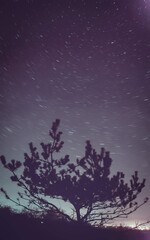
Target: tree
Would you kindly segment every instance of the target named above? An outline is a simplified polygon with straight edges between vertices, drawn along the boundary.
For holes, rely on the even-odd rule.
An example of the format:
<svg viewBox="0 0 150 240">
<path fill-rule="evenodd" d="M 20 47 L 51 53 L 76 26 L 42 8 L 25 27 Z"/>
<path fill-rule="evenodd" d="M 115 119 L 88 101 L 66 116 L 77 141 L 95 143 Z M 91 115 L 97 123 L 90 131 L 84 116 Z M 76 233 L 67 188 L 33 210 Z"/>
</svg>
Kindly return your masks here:
<svg viewBox="0 0 150 240">
<path fill-rule="evenodd" d="M 53 123 L 49 135 L 51 138 L 51 142 L 47 144 L 41 142 L 42 151 L 40 155 L 33 143 L 29 143 L 30 155 L 26 153 L 24 155 L 24 160 L 23 165 L 20 161 L 12 160 L 8 164 L 4 156 L 0 157 L 3 166 L 12 173 L 11 180 L 16 183 L 23 191 L 18 193 L 19 197 L 17 200 L 12 199 L 2 187 L 1 190 L 7 198 L 19 205 L 28 209 L 33 203 L 39 211 L 47 212 L 52 211 L 56 213 L 60 216 L 64 217 L 70 221 L 76 220 L 81 223 L 86 222 L 102 225 L 121 217 L 126 217 L 147 202 L 149 198 L 146 198 L 140 205 L 135 201 L 138 195 L 145 186 L 145 179 L 140 183 L 137 170 L 131 177 L 130 184 L 123 181 L 125 176 L 122 172 L 118 172 L 114 176 L 110 177 L 110 168 L 113 160 L 110 157 L 110 153 L 103 148 L 101 148 L 101 152 L 98 154 L 89 141 L 86 142 L 85 153 L 81 159 L 76 159 L 75 164 L 70 162 L 69 154 L 61 158 L 56 158 L 55 155 L 60 152 L 64 143 L 61 139 L 62 132 L 58 131 L 60 120 L 56 119 Z M 76 217 L 67 214 L 61 209 L 57 207 L 57 204 L 52 203 L 51 199 L 60 199 L 71 204 L 73 207 L 73 213 L 75 213 Z M 17 174 L 17 170 L 21 168 L 23 166 L 21 174 Z M 21 200 L 26 200 L 29 205 L 24 205 Z"/>
</svg>

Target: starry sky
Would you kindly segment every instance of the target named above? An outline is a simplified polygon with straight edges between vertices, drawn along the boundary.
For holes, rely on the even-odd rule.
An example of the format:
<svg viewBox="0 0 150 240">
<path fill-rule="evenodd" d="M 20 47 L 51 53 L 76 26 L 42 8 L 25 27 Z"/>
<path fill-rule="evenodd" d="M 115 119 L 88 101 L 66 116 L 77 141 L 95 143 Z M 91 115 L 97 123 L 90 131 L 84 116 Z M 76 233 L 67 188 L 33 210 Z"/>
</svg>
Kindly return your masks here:
<svg viewBox="0 0 150 240">
<path fill-rule="evenodd" d="M 149 176 L 150 168 L 150 26 L 150 0 L 79 0 L 40 0 L 2 0 L 0 4 L 0 155 L 4 154 L 8 160 L 15 159 L 23 161 L 23 153 L 28 151 L 28 142 L 33 141 L 37 147 L 41 141 L 49 142 L 48 133 L 53 121 L 57 118 L 61 119 L 61 128 L 65 144 L 62 154 L 66 153 L 70 155 L 71 160 L 75 162 L 76 156 L 83 156 L 85 141 L 90 139 L 94 147 L 99 151 L 100 147 L 104 147 L 111 152 L 111 156 L 113 160 L 112 174 L 123 170 L 127 181 L 135 170 L 139 170 L 139 177 L 147 179 L 146 186 L 139 198 L 139 202 L 146 197 L 150 197 L 150 180 Z M 16 189 L 8 179 L 9 174 L 0 166 L 1 185 L 7 189 L 14 197 Z M 130 217 L 130 221 L 137 221 L 150 219 L 150 215 L 148 211 L 149 204 Z M 7 202 L 0 196 L 1 202 Z"/>
</svg>

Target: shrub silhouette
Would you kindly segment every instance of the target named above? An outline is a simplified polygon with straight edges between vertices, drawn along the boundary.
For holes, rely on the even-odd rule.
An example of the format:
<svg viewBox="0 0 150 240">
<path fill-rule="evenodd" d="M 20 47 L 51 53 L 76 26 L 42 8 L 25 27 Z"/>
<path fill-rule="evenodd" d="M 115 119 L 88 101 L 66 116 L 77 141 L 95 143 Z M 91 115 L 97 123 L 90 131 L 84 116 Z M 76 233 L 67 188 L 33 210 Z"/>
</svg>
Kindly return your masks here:
<svg viewBox="0 0 150 240">
<path fill-rule="evenodd" d="M 117 172 L 114 176 L 110 177 L 110 169 L 112 162 L 109 152 L 102 148 L 100 153 L 97 153 L 89 141 L 86 142 L 85 153 L 81 159 L 76 159 L 76 163 L 71 163 L 68 155 L 61 158 L 54 157 L 62 149 L 64 142 L 60 140 L 62 132 L 58 131 L 60 120 L 56 119 L 53 123 L 49 135 L 51 138 L 51 142 L 47 144 L 41 142 L 42 151 L 40 155 L 33 143 L 29 143 L 30 153 L 30 157 L 26 152 L 24 155 L 24 160 L 23 165 L 20 161 L 12 160 L 8 164 L 4 156 L 0 157 L 3 166 L 12 173 L 11 180 L 16 183 L 23 191 L 18 193 L 19 197 L 17 200 L 12 199 L 2 187 L 1 190 L 6 197 L 8 199 L 27 209 L 34 210 L 30 207 L 33 205 L 37 206 L 35 211 L 56 213 L 54 215 L 73 222 L 75 220 L 80 223 L 85 223 L 98 224 L 101 226 L 120 217 L 126 217 L 147 202 L 148 198 L 146 198 L 140 205 L 135 201 L 139 193 L 141 192 L 145 185 L 145 179 L 140 183 L 137 170 L 132 176 L 129 184 L 124 182 L 124 178 L 125 176 L 123 172 Z M 57 206 L 51 199 L 60 199 L 71 204 L 73 208 L 72 214 L 68 214 Z M 21 168 L 23 169 L 22 174 L 17 174 L 17 170 Z M 28 202 L 28 205 L 23 204 L 21 200 Z"/>
</svg>

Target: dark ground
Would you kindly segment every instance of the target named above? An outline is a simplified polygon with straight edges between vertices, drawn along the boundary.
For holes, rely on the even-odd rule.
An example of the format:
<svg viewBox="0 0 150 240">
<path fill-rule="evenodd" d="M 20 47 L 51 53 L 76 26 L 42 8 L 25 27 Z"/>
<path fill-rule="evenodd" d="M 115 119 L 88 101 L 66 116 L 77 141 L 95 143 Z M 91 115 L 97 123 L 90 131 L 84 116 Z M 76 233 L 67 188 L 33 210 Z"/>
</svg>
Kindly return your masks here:
<svg viewBox="0 0 150 240">
<path fill-rule="evenodd" d="M 29 239 L 35 240 L 76 240 L 110 240 L 108 239 L 117 240 L 150 240 L 150 231 L 146 231 L 134 230 L 127 228 L 120 228 L 122 227 L 114 228 L 110 228 L 104 229 L 96 228 L 88 226 L 84 226 L 78 225 L 74 223 L 68 223 L 61 220 L 57 221 L 52 220 L 48 220 L 41 224 L 41 220 L 30 217 L 26 214 L 19 214 L 12 212 L 7 208 L 0 208 L 0 239 L 5 240 L 31 240 Z"/>
</svg>

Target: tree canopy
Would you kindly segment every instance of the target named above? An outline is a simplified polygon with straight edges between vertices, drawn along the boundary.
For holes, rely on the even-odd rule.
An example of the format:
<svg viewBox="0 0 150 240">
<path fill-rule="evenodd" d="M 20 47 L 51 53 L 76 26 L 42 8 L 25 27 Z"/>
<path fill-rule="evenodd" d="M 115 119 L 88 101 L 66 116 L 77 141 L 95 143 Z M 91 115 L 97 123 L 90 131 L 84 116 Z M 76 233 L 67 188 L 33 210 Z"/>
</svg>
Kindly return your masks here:
<svg viewBox="0 0 150 240">
<path fill-rule="evenodd" d="M 41 143 L 42 150 L 40 154 L 36 147 L 31 143 L 29 143 L 30 154 L 24 153 L 24 162 L 12 160 L 8 164 L 4 156 L 0 157 L 3 166 L 12 173 L 11 180 L 16 183 L 23 190 L 18 192 L 18 197 L 16 200 L 11 198 L 3 188 L 0 189 L 6 197 L 8 199 L 25 208 L 32 210 L 31 206 L 35 205 L 37 210 L 35 210 L 44 212 L 53 211 L 58 215 L 70 221 L 87 222 L 102 225 L 106 224 L 115 219 L 126 217 L 147 202 L 149 198 L 145 198 L 143 202 L 139 204 L 136 200 L 138 195 L 145 186 L 145 178 L 140 183 L 137 170 L 131 177 L 131 180 L 126 184 L 124 180 L 125 176 L 123 172 L 117 172 L 115 175 L 111 176 L 110 171 L 112 160 L 109 152 L 102 148 L 98 154 L 89 141 L 86 142 L 85 151 L 84 156 L 72 163 L 68 154 L 61 158 L 57 157 L 58 152 L 59 156 L 64 143 L 61 139 L 62 132 L 59 129 L 60 120 L 56 119 L 53 123 L 49 133 L 51 140 L 49 143 Z M 65 202 L 69 202 L 72 206 L 72 214 L 67 214 L 63 208 L 59 208 L 51 199 L 60 199 Z M 29 204 L 23 204 L 25 200 Z M 22 172 L 18 171 L 19 168 Z"/>
</svg>

